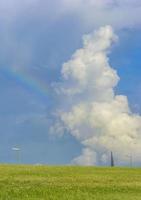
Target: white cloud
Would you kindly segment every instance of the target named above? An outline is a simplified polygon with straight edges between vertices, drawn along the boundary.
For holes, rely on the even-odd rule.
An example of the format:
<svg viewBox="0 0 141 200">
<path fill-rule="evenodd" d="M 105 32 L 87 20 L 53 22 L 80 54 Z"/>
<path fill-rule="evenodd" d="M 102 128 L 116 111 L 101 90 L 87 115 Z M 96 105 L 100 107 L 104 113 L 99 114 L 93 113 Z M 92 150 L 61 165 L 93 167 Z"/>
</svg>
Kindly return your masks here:
<svg viewBox="0 0 141 200">
<path fill-rule="evenodd" d="M 108 53 L 113 42 L 117 40 L 117 37 L 110 26 L 106 26 L 93 33 L 83 37 L 83 48 L 76 51 L 68 62 L 64 63 L 62 70 L 63 82 L 58 86 L 61 96 L 62 102 L 62 107 L 58 113 L 58 118 L 62 124 L 62 127 L 67 130 L 82 144 L 84 148 L 81 155 L 73 160 L 72 162 L 77 164 L 92 165 L 96 163 L 105 163 L 106 156 L 108 157 L 106 152 L 113 151 L 116 155 L 120 163 L 124 160 L 126 155 L 132 152 L 136 156 L 135 161 L 139 163 L 139 158 L 141 146 L 141 116 L 132 113 L 129 107 L 127 97 L 122 95 L 116 95 L 114 89 L 118 83 L 119 79 L 117 73 L 109 64 Z"/>
<path fill-rule="evenodd" d="M 78 157 L 73 159 L 71 163 L 73 164 L 80 165 L 86 165 L 84 166 L 95 165 L 96 163 L 96 153 L 90 149 L 88 148 L 84 149 L 83 148 L 82 155 L 78 156 Z"/>
</svg>

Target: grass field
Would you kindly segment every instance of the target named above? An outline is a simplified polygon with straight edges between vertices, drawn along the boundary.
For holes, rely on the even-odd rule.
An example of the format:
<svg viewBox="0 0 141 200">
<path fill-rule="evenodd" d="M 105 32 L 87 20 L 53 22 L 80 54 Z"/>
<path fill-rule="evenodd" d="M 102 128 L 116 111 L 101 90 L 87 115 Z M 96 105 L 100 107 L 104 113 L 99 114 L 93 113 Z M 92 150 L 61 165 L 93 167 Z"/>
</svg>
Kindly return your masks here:
<svg viewBox="0 0 141 200">
<path fill-rule="evenodd" d="M 24 166 L 4 165 L 0 165 L 0 200 L 141 200 L 141 169 L 116 168 L 112 168 L 78 167 L 63 167 L 59 166 L 55 167 L 41 166 Z"/>
</svg>

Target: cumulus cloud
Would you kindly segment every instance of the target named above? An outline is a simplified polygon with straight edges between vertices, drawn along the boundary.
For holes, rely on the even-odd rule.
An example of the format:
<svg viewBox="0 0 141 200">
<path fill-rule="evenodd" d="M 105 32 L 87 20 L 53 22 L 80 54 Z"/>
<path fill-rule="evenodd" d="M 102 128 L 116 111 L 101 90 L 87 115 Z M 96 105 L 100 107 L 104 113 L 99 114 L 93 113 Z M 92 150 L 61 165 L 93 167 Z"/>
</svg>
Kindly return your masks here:
<svg viewBox="0 0 141 200">
<path fill-rule="evenodd" d="M 111 26 L 106 26 L 88 35 L 84 35 L 83 40 L 83 47 L 74 53 L 69 61 L 63 64 L 62 69 L 62 82 L 57 86 L 57 90 L 60 95 L 60 98 L 62 102 L 61 108 L 56 112 L 57 120 L 57 129 L 62 130 L 66 130 L 78 140 L 83 146 L 82 154 L 76 158 L 73 159 L 72 163 L 84 165 L 103 164 L 108 163 L 108 152 L 113 151 L 115 156 L 119 159 L 119 164 L 125 161 L 125 156 L 131 153 L 135 154 L 134 160 L 139 163 L 139 158 L 141 146 L 141 116 L 132 113 L 129 106 L 127 97 L 123 95 L 119 95 L 115 93 L 115 88 L 119 81 L 119 77 L 117 73 L 110 65 L 108 56 L 110 52 L 111 45 L 118 39 Z"/>
<path fill-rule="evenodd" d="M 140 23 L 141 11 L 141 4 L 139 0 L 121 0 L 55 0 L 27 0 L 20 2 L 17 0 L 6 0 L 0 2 L 0 24 L 1 28 L 0 39 L 1 44 L 0 53 L 0 63 L 14 67 L 20 66 L 20 68 L 26 66 L 30 66 L 34 63 L 41 62 L 39 56 L 40 51 L 42 51 L 42 55 L 41 58 L 46 56 L 43 51 L 44 47 L 51 43 L 48 42 L 48 36 L 57 38 L 62 39 L 57 33 L 54 37 L 54 32 L 58 31 L 63 23 L 65 27 L 64 19 L 70 24 L 70 17 L 78 26 L 80 32 L 85 33 L 97 27 L 109 24 L 115 28 L 123 29 L 121 28 L 139 27 Z M 75 35 L 78 30 L 75 32 Z"/>
</svg>

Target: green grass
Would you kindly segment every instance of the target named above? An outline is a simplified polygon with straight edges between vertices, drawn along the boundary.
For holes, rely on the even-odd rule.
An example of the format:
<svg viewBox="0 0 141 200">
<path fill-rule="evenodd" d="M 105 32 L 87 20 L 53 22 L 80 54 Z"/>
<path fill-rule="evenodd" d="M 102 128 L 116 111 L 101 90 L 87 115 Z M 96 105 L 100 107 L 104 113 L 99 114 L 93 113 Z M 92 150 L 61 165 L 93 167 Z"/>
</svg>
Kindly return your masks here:
<svg viewBox="0 0 141 200">
<path fill-rule="evenodd" d="M 141 200 L 141 169 L 117 168 L 109 168 L 87 167 L 63 167 L 59 166 L 55 167 L 49 166 L 26 166 L 4 165 L 0 165 L 0 200 Z"/>
</svg>

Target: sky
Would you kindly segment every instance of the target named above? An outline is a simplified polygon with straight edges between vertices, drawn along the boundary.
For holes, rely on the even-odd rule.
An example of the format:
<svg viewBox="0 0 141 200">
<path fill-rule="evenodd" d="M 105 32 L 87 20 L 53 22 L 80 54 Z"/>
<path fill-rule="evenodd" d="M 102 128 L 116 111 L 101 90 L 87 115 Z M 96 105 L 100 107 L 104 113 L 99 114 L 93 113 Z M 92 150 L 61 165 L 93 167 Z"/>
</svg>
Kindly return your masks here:
<svg viewBox="0 0 141 200">
<path fill-rule="evenodd" d="M 16 154 L 12 149 L 14 147 L 20 147 L 20 162 L 31 164 L 35 164 L 39 163 L 52 165 L 57 164 L 62 165 L 66 164 L 95 165 L 109 165 L 109 159 L 110 151 L 113 151 L 117 165 L 129 165 L 129 156 L 133 156 L 134 165 L 140 165 L 141 163 L 139 156 L 141 144 L 141 67 L 141 27 L 141 4 L 140 0 L 44 0 L 27 0 L 23 1 L 13 0 L 0 1 L 0 97 L 0 162 L 5 163 L 17 163 Z"/>
</svg>

